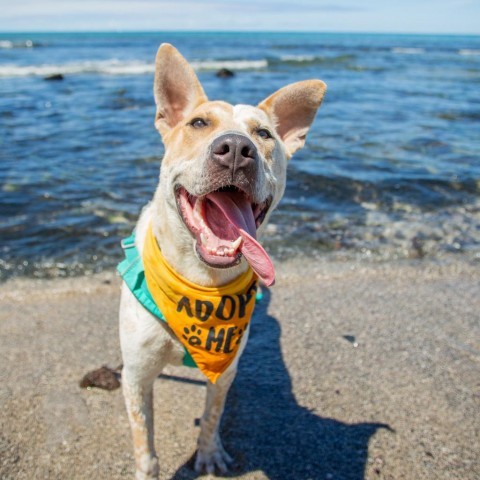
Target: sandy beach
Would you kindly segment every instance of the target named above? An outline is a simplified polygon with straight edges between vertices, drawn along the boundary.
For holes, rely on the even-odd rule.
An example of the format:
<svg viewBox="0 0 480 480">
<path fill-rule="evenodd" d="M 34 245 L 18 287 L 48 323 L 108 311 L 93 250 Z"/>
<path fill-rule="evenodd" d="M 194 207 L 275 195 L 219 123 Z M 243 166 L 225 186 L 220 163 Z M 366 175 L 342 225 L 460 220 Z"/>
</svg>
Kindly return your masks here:
<svg viewBox="0 0 480 480">
<path fill-rule="evenodd" d="M 244 479 L 480 479 L 480 326 L 480 270 L 477 264 L 454 260 L 442 263 L 427 261 L 382 264 L 326 263 L 297 259 L 278 265 L 277 283 L 258 307 L 252 325 L 252 336 L 230 395 L 223 425 L 224 444 L 236 460 L 232 476 Z M 115 367 L 121 363 L 117 327 L 120 280 L 111 272 L 88 277 L 44 281 L 24 279 L 11 280 L 0 286 L 0 479 L 100 479 L 133 478 L 133 459 L 129 429 L 121 391 L 86 390 L 78 387 L 83 374 L 104 365 Z M 156 444 L 161 464 L 161 479 L 195 479 L 190 463 L 198 431 L 196 423 L 202 412 L 206 384 L 197 370 L 169 367 L 155 385 Z"/>
</svg>

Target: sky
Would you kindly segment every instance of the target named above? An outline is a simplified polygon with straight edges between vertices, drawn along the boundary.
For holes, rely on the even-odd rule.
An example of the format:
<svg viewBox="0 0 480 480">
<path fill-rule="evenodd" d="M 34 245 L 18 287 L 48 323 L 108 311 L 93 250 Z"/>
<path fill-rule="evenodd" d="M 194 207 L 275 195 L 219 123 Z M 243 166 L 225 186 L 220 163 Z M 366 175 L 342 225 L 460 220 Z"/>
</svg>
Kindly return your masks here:
<svg viewBox="0 0 480 480">
<path fill-rule="evenodd" d="M 302 0 L 80 0 L 0 0 L 0 32 L 29 31 L 167 31 L 176 30 L 199 31 L 303 31 L 336 32 L 480 34 L 480 0 Z"/>
</svg>

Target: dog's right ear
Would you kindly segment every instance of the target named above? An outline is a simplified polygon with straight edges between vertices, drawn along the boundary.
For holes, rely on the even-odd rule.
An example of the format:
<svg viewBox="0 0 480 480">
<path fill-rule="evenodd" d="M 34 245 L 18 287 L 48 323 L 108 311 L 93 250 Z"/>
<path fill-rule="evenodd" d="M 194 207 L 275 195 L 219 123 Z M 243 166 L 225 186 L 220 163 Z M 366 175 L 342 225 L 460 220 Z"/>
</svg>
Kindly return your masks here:
<svg viewBox="0 0 480 480">
<path fill-rule="evenodd" d="M 155 67 L 154 94 L 157 108 L 155 120 L 155 126 L 162 136 L 177 124 L 199 105 L 208 100 L 199 81 L 193 69 L 179 52 L 172 45 L 164 43 L 159 48 L 156 56 Z"/>
</svg>

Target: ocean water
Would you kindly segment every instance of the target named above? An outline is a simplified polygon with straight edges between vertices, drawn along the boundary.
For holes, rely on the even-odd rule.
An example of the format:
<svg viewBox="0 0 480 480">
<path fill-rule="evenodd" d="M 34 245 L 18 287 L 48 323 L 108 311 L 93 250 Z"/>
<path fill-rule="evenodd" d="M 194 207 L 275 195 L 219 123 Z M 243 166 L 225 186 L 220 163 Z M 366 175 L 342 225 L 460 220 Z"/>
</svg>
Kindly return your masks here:
<svg viewBox="0 0 480 480">
<path fill-rule="evenodd" d="M 236 103 L 257 103 L 284 84 L 308 78 L 322 78 L 328 85 L 327 95 L 307 140 L 307 147 L 296 154 L 289 166 L 287 191 L 262 241 L 276 257 L 304 254 L 328 257 L 337 260 L 348 258 L 390 260 L 415 257 L 441 257 L 454 254 L 480 260 L 480 37 L 341 34 L 149 33 L 103 33 L 95 34 L 0 34 L 0 279 L 16 275 L 50 276 L 78 274 L 112 267 L 122 255 L 118 240 L 131 232 L 142 206 L 153 197 L 164 148 L 152 124 L 155 110 L 152 93 L 153 61 L 160 42 L 172 42 L 194 65 L 209 97 Z M 223 66 L 233 69 L 237 75 L 228 79 L 217 78 L 215 72 Z M 62 81 L 45 81 L 46 75 L 63 74 Z"/>
</svg>

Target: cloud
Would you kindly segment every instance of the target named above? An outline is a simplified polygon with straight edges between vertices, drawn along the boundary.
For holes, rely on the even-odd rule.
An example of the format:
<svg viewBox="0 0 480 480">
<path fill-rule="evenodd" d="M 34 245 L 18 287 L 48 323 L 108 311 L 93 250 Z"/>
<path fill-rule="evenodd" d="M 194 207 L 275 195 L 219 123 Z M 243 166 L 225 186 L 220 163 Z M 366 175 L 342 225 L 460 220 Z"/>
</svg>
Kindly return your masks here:
<svg viewBox="0 0 480 480">
<path fill-rule="evenodd" d="M 294 30 L 315 29 L 326 14 L 345 14 L 364 10 L 349 3 L 341 2 L 334 4 L 330 1 L 306 0 L 273 0 L 269 1 L 247 0 L 240 1 L 226 0 L 102 0 L 63 1 L 53 0 L 46 0 L 40 3 L 34 0 L 18 0 L 4 6 L 0 23 L 0 29 L 47 30 L 101 30 L 108 29 L 131 30 L 171 30 L 175 29 L 204 30 L 276 30 L 281 29 Z"/>
<path fill-rule="evenodd" d="M 364 0 L 358 3 L 351 0 L 202 0 L 74 0 L 17 0 L 3 3 L 0 18 L 0 31 L 58 31 L 147 30 L 158 31 L 187 30 L 210 31 L 318 31 L 411 32 L 433 33 L 437 32 L 480 33 L 480 2 L 476 0 L 404 0 L 400 3 L 381 0 Z"/>
<path fill-rule="evenodd" d="M 362 11 L 366 8 L 350 4 L 335 4 L 312 0 L 278 0 L 258 2 L 258 0 L 245 0 L 241 2 L 230 0 L 179 0 L 175 1 L 171 0 L 90 0 L 74 1 L 68 0 L 62 1 L 54 0 L 38 2 L 34 0 L 18 0 L 2 6 L 2 17 L 7 18 L 21 17 L 25 15 L 31 16 L 69 16 L 84 13 L 89 13 L 93 15 L 112 14 L 151 14 L 155 13 L 172 14 L 180 14 L 187 16 L 194 13 L 201 12 L 206 15 L 214 15 L 229 13 L 233 11 L 247 15 L 257 12 L 281 13 L 288 12 L 294 12 L 298 15 L 307 15 L 313 12 L 343 12 Z"/>
</svg>

